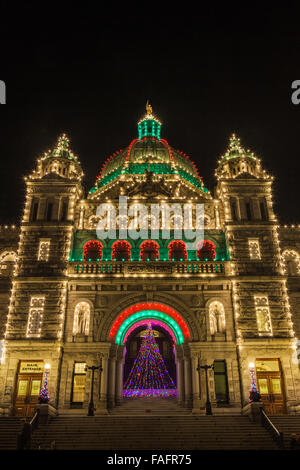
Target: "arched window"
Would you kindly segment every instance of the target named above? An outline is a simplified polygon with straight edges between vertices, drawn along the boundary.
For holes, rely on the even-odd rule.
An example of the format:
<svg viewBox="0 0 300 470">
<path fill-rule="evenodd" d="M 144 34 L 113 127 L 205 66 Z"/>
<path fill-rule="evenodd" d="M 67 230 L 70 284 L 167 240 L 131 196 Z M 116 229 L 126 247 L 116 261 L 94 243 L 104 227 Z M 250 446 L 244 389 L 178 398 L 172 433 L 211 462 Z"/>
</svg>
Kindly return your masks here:
<svg viewBox="0 0 300 470">
<path fill-rule="evenodd" d="M 215 259 L 215 247 L 214 243 L 208 240 L 204 240 L 203 244 L 197 251 L 197 257 L 201 260 L 211 261 Z"/>
<path fill-rule="evenodd" d="M 98 261 L 102 259 L 102 245 L 99 241 L 91 240 L 86 243 L 83 248 L 83 261 Z"/>
<path fill-rule="evenodd" d="M 76 305 L 74 312 L 73 330 L 73 334 L 75 335 L 80 334 L 88 335 L 89 333 L 90 315 L 90 305 L 86 302 L 82 301 Z"/>
<path fill-rule="evenodd" d="M 209 306 L 209 319 L 210 331 L 211 335 L 215 335 L 217 333 L 224 333 L 225 331 L 226 324 L 225 323 L 225 313 L 224 308 L 222 303 L 218 301 L 213 301 Z"/>
<path fill-rule="evenodd" d="M 130 261 L 131 253 L 131 248 L 130 244 L 126 241 L 117 241 L 113 244 L 112 249 L 112 260 L 115 261 Z"/>
<path fill-rule="evenodd" d="M 186 261 L 187 259 L 187 255 L 186 244 L 182 241 L 177 241 L 175 240 L 169 244 L 169 260 L 172 261 Z"/>
<path fill-rule="evenodd" d="M 298 253 L 296 251 L 292 250 L 285 250 L 282 255 L 285 264 L 286 272 L 289 276 L 293 276 L 300 275 L 300 257 Z"/>
<path fill-rule="evenodd" d="M 6 276 L 10 275 L 13 271 L 16 260 L 16 253 L 13 251 L 5 251 L 0 254 L 0 274 Z"/>
<path fill-rule="evenodd" d="M 140 256 L 142 261 L 155 261 L 159 259 L 159 246 L 157 242 L 150 240 L 143 242 L 140 247 Z"/>
</svg>

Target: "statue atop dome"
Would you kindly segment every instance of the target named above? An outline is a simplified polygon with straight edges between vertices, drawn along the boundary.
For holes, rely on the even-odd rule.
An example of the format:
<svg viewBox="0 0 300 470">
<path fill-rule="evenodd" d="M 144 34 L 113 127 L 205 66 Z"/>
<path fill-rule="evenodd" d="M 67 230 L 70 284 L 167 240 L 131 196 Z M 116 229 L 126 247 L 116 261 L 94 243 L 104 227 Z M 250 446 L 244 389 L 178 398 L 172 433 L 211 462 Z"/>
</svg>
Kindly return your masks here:
<svg viewBox="0 0 300 470">
<path fill-rule="evenodd" d="M 150 100 L 147 100 L 146 107 L 147 116 L 148 115 L 152 115 L 152 107 L 149 101 Z"/>
</svg>

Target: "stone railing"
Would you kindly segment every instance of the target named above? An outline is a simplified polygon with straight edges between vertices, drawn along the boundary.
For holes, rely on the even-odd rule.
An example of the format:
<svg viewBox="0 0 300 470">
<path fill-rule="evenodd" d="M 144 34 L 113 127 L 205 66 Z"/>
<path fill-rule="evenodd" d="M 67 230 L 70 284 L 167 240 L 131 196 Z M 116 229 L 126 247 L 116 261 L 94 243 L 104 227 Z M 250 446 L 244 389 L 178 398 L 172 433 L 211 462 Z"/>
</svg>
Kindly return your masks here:
<svg viewBox="0 0 300 470">
<path fill-rule="evenodd" d="M 140 261 L 123 262 L 103 261 L 75 262 L 69 262 L 68 275 L 72 277 L 84 277 L 89 276 L 93 277 L 112 276 L 123 277 L 151 276 L 172 276 L 176 277 L 181 276 L 222 276 L 226 275 L 226 262 L 210 261 L 188 261 L 180 262 L 164 261 L 146 262 Z"/>
</svg>

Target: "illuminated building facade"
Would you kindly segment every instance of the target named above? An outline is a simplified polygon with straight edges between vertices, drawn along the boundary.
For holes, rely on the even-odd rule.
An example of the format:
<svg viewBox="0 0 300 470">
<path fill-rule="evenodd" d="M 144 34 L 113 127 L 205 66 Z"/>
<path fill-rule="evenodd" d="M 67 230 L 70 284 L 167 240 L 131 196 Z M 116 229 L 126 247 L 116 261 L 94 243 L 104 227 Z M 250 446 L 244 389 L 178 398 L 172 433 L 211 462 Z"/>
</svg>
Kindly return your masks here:
<svg viewBox="0 0 300 470">
<path fill-rule="evenodd" d="M 161 136 L 161 124 L 148 104 L 146 116 L 138 124 L 138 136 L 125 148 L 114 153 L 104 164 L 94 186 L 85 197 L 82 185 L 83 173 L 80 161 L 70 149 L 69 139 L 63 133 L 54 149 L 47 152 L 37 162 L 36 168 L 26 179 L 26 198 L 23 218 L 20 228 L 2 227 L 0 234 L 0 312 L 1 324 L 0 409 L 3 414 L 29 415 L 33 412 L 42 383 L 45 362 L 51 365 L 48 380 L 51 402 L 62 413 L 86 413 L 89 398 L 91 375 L 84 367 L 101 365 L 103 370 L 95 373 L 94 401 L 98 414 L 123 403 L 123 390 L 149 321 L 170 375 L 176 386 L 176 398 L 179 405 L 201 413 L 206 406 L 205 374 L 199 365 L 215 365 L 208 372 L 208 386 L 214 414 L 239 414 L 248 401 L 251 381 L 248 364 L 254 363 L 257 384 L 268 414 L 294 413 L 300 400 L 300 380 L 296 341 L 300 333 L 300 228 L 279 227 L 273 211 L 272 180 L 256 156 L 243 148 L 235 134 L 230 139 L 228 150 L 218 163 L 216 170 L 217 185 L 214 194 L 207 189 L 195 165 L 188 156 L 172 147 Z M 171 217 L 171 229 L 168 237 L 162 237 L 163 217 L 140 213 L 140 203 L 147 207 L 153 204 L 204 204 L 204 244 L 189 250 L 186 235 L 175 236 L 178 221 L 175 212 Z M 116 238 L 103 240 L 97 236 L 97 227 L 101 218 L 97 209 L 103 203 L 117 208 L 120 196 L 126 197 L 128 212 L 117 215 Z M 141 231 L 144 219 L 157 225 L 158 237 L 135 238 L 124 235 L 124 227 L 136 221 L 137 212 L 139 216 L 137 229 Z"/>
</svg>

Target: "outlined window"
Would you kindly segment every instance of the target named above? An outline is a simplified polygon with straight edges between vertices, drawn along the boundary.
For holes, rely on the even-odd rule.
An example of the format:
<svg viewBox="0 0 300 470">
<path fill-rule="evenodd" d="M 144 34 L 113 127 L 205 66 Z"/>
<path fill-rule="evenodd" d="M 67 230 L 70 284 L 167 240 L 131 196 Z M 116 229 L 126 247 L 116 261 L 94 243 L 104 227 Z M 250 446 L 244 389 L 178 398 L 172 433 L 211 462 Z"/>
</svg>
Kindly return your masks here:
<svg viewBox="0 0 300 470">
<path fill-rule="evenodd" d="M 26 336 L 29 337 L 41 337 L 41 330 L 42 326 L 44 309 L 45 301 L 45 296 L 32 296 L 30 300 L 29 312 L 28 317 Z"/>
<path fill-rule="evenodd" d="M 85 400 L 86 375 L 86 363 L 80 362 L 75 362 L 74 365 L 72 384 L 71 401 L 72 404 L 83 404 Z"/>
<path fill-rule="evenodd" d="M 216 400 L 218 404 L 225 404 L 229 403 L 229 399 L 228 382 L 227 375 L 226 360 L 214 360 L 214 372 L 215 390 Z"/>
<path fill-rule="evenodd" d="M 256 316 L 257 326 L 259 336 L 272 336 L 273 332 L 272 331 L 272 327 L 270 311 L 268 300 L 268 297 L 265 295 L 255 295 L 254 298 Z"/>
<path fill-rule="evenodd" d="M 40 261 L 48 261 L 50 252 L 50 247 L 51 241 L 50 239 L 42 238 L 39 240 L 38 259 Z"/>
<path fill-rule="evenodd" d="M 261 258 L 260 243 L 258 238 L 249 238 L 248 241 L 249 253 L 250 259 L 256 260 L 260 260 Z"/>
</svg>

